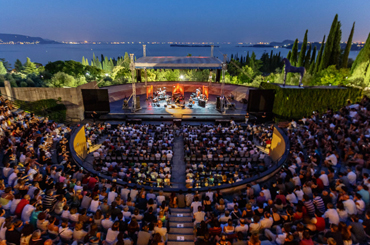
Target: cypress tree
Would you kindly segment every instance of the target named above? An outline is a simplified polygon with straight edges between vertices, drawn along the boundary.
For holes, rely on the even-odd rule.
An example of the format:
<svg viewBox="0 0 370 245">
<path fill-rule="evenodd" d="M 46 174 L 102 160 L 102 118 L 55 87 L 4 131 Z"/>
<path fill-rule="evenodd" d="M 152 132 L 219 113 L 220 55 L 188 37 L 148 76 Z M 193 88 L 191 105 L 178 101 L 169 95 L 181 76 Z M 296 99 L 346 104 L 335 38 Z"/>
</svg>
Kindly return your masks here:
<svg viewBox="0 0 370 245">
<path fill-rule="evenodd" d="M 5 66 L 4 66 L 2 61 L 0 61 L 0 75 L 4 75 L 7 74 L 7 70 L 6 70 Z"/>
<path fill-rule="evenodd" d="M 348 66 L 348 59 L 352 44 L 353 34 L 354 34 L 355 22 L 354 22 L 349 36 L 345 50 L 343 55 L 342 62 L 342 68 L 347 68 Z"/>
<path fill-rule="evenodd" d="M 308 30 L 306 30 L 300 52 L 297 66 L 300 67 L 304 66 L 305 56 L 306 56 L 307 42 L 307 36 Z"/>
<path fill-rule="evenodd" d="M 338 14 L 336 14 L 332 23 L 330 30 L 325 46 L 318 71 L 320 71 L 327 68 L 329 66 L 331 59 L 334 46 L 337 29 L 338 23 Z"/>
<path fill-rule="evenodd" d="M 293 52 L 289 51 L 287 57 L 287 58 L 289 61 L 291 57 L 291 53 Z"/>
<path fill-rule="evenodd" d="M 336 65 L 337 68 L 339 68 L 340 57 L 341 53 L 341 46 L 340 46 L 342 35 L 341 26 L 341 22 L 338 22 L 335 35 L 336 34 L 334 39 L 332 52 L 330 60 L 328 66 L 332 65 Z"/>
<path fill-rule="evenodd" d="M 297 64 L 298 58 L 298 39 L 296 39 L 293 45 L 291 54 L 290 59 L 289 59 L 292 66 L 295 66 Z"/>
<path fill-rule="evenodd" d="M 362 64 L 362 63 L 367 62 L 370 60 L 370 32 L 367 39 L 367 40 L 364 46 L 360 51 L 356 58 L 356 59 L 353 64 L 351 68 L 351 73 L 353 73 L 356 68 Z"/>
<path fill-rule="evenodd" d="M 88 67 L 89 66 L 89 62 L 87 58 L 85 59 L 85 63 Z"/>
<path fill-rule="evenodd" d="M 95 62 L 96 58 L 94 52 L 93 54 L 93 58 L 91 62 L 91 66 L 95 66 Z"/>
<path fill-rule="evenodd" d="M 23 66 L 22 62 L 18 59 L 17 59 L 14 65 L 14 67 L 17 72 L 21 72 L 23 70 Z"/>
<path fill-rule="evenodd" d="M 315 66 L 315 60 L 317 47 L 315 45 L 314 48 L 311 58 L 311 60 L 309 66 L 309 73 L 312 74 L 314 70 Z"/>
<path fill-rule="evenodd" d="M 86 66 L 85 57 L 83 55 L 82 60 L 82 65 Z"/>
<path fill-rule="evenodd" d="M 315 67 L 313 73 L 315 73 L 319 71 L 319 69 L 322 58 L 323 51 L 325 43 L 325 37 L 326 37 L 324 34 L 323 40 L 320 47 L 318 55 L 316 61 Z"/>
<path fill-rule="evenodd" d="M 250 62 L 249 50 L 247 53 L 246 60 L 245 64 L 249 66 Z"/>
<path fill-rule="evenodd" d="M 307 70 L 309 69 L 310 63 L 311 53 L 312 45 L 310 42 L 309 48 L 305 57 L 304 63 L 303 65 L 306 69 Z"/>
</svg>

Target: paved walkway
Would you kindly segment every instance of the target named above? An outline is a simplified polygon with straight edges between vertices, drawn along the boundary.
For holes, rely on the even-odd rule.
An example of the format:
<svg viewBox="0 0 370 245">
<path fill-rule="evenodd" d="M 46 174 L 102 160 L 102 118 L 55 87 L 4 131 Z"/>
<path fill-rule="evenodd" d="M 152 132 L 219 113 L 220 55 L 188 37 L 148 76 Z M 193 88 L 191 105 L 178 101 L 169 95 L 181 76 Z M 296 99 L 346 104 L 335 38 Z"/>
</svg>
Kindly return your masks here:
<svg viewBox="0 0 370 245">
<path fill-rule="evenodd" d="M 183 137 L 181 136 L 179 137 L 175 137 L 174 142 L 173 150 L 172 169 L 171 182 L 173 182 L 172 187 L 179 188 L 184 188 L 185 186 L 186 174 L 186 165 L 184 159 L 184 146 Z"/>
</svg>

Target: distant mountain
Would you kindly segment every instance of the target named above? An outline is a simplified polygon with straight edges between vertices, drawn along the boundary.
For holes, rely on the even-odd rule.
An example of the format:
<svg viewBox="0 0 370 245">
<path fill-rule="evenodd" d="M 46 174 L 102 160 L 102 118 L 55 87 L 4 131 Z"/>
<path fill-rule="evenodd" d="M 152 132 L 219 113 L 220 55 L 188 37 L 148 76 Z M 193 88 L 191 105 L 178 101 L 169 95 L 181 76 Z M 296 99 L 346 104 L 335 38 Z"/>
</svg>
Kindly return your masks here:
<svg viewBox="0 0 370 245">
<path fill-rule="evenodd" d="M 351 51 L 358 51 L 362 49 L 364 45 L 352 44 L 351 49 Z M 319 50 L 321 46 L 321 43 L 317 42 L 312 42 L 314 43 L 310 43 L 312 44 L 312 48 L 316 46 L 317 50 Z M 340 45 L 342 50 L 344 50 L 346 46 L 346 43 L 341 43 Z M 293 45 L 294 44 L 288 44 L 287 46 L 283 46 L 288 49 L 292 49 Z M 300 51 L 302 44 L 302 42 L 298 43 L 298 48 Z"/>
<path fill-rule="evenodd" d="M 14 34 L 8 34 L 0 33 L 0 44 L 60 44 L 60 43 L 53 40 L 44 39 L 39 37 L 34 37 L 22 35 Z"/>
<path fill-rule="evenodd" d="M 281 42 L 275 42 L 275 41 L 270 43 L 269 45 L 273 46 L 277 46 L 281 47 L 285 45 L 289 45 L 294 43 L 294 41 L 292 40 L 285 40 Z"/>
</svg>

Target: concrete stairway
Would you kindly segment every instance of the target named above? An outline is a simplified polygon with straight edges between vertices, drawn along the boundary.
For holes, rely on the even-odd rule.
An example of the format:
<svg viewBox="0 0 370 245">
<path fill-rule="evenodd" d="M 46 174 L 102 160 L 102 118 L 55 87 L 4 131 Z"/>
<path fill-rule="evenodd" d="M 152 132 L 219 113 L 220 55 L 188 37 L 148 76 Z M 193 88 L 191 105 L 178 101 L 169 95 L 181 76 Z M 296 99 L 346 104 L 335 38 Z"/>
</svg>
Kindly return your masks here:
<svg viewBox="0 0 370 245">
<path fill-rule="evenodd" d="M 193 229 L 192 214 L 190 209 L 188 208 L 171 208 L 171 214 L 169 218 L 170 222 L 169 221 L 170 229 L 170 230 L 168 234 L 168 240 L 167 245 L 194 245 L 194 236 Z"/>
<path fill-rule="evenodd" d="M 174 145 L 173 150 L 172 169 L 171 178 L 172 187 L 177 188 L 185 188 L 186 174 L 186 165 L 184 159 L 185 159 L 184 154 L 184 145 L 183 138 L 182 136 L 180 137 L 175 137 L 174 141 L 173 142 Z"/>
</svg>

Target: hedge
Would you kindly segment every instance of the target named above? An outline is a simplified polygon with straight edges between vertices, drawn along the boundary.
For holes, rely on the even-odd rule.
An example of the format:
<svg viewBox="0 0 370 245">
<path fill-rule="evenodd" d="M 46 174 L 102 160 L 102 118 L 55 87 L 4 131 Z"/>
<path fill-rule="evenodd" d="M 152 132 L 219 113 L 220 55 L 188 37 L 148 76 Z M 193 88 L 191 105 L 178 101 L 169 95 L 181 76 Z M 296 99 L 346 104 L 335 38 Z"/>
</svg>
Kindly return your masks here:
<svg viewBox="0 0 370 245">
<path fill-rule="evenodd" d="M 46 99 L 44 100 L 40 100 L 32 102 L 17 100 L 14 103 L 21 109 L 35 114 L 36 115 L 46 117 L 57 122 L 64 122 L 66 119 L 66 106 L 63 104 L 58 104 L 58 101 L 54 99 Z"/>
<path fill-rule="evenodd" d="M 275 99 L 273 108 L 273 112 L 277 120 L 283 120 L 300 119 L 303 117 L 309 117 L 313 111 L 324 112 L 329 108 L 332 108 L 335 112 L 345 105 L 346 105 L 347 101 L 356 102 L 361 100 L 363 93 L 361 89 L 350 87 L 337 87 L 329 88 L 325 87 L 321 88 L 317 87 L 293 88 L 281 88 L 279 85 L 270 83 L 261 83 L 259 88 L 266 89 L 275 89 Z"/>
</svg>

